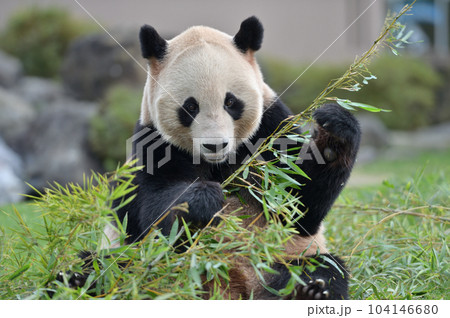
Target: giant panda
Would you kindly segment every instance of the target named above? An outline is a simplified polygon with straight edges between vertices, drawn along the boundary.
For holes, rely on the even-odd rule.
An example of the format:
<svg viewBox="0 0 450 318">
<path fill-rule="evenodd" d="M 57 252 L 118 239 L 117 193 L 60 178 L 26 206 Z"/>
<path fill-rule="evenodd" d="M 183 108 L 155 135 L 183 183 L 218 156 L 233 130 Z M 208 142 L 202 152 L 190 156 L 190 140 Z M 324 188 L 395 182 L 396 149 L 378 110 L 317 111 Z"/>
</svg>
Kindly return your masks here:
<svg viewBox="0 0 450 318">
<path fill-rule="evenodd" d="M 225 198 L 220 184 L 239 167 L 255 148 L 247 147 L 246 143 L 255 144 L 271 135 L 292 113 L 265 82 L 254 55 L 261 47 L 263 36 L 263 26 L 256 17 L 250 17 L 242 22 L 234 37 L 211 28 L 202 26 L 192 27 L 169 41 L 163 39 L 152 26 L 145 25 L 141 28 L 139 37 L 143 56 L 148 62 L 148 76 L 144 89 L 140 116 L 134 132 L 133 155 L 146 167 L 135 174 L 135 200 L 117 211 L 120 221 L 127 217 L 127 244 L 141 240 L 156 222 L 164 235 L 168 234 L 178 214 L 171 208 L 186 201 L 190 213 L 182 215 L 185 220 L 198 227 L 217 224 L 220 220 L 215 214 L 226 206 L 228 212 L 243 204 L 245 213 L 262 211 L 260 203 L 244 193 L 245 203 L 232 197 Z M 348 299 L 348 275 L 343 261 L 338 257 L 328 253 L 323 233 L 322 222 L 350 175 L 359 146 L 360 136 L 359 124 L 352 114 L 335 104 L 325 104 L 313 113 L 316 125 L 312 138 L 325 161 L 305 160 L 299 166 L 311 179 L 293 175 L 304 186 L 292 190 L 305 206 L 305 215 L 294 225 L 297 233 L 284 248 L 292 255 L 303 255 L 302 259 L 294 257 L 288 262 L 299 265 L 311 258 L 322 265 L 310 272 L 305 268 L 302 278 L 306 285 L 298 285 L 286 299 Z M 225 295 L 232 299 L 275 299 L 279 297 L 264 287 L 250 267 L 243 262 L 230 271 L 230 282 Z M 264 283 L 273 290 L 282 290 L 291 276 L 285 265 L 276 263 L 272 266 L 279 274 L 267 274 Z M 110 228 L 105 231 L 109 242 L 115 245 L 116 232 Z M 264 160 L 272 159 L 272 153 L 262 153 Z M 161 218 L 167 211 L 171 211 L 166 217 Z"/>
</svg>

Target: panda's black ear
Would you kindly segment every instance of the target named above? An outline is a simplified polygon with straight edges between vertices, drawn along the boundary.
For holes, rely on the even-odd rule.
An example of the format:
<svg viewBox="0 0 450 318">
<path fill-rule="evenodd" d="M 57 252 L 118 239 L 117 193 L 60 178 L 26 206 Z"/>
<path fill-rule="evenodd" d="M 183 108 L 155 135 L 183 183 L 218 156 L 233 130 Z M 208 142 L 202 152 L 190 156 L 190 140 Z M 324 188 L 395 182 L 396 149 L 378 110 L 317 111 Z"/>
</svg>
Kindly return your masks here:
<svg viewBox="0 0 450 318">
<path fill-rule="evenodd" d="M 147 59 L 151 58 L 155 58 L 159 60 L 163 58 L 166 52 L 167 48 L 167 41 L 162 38 L 157 32 L 154 28 L 148 25 L 143 25 L 140 30 L 139 36 L 141 47 L 142 56 Z"/>
<path fill-rule="evenodd" d="M 248 50 L 256 51 L 260 49 L 262 43 L 264 30 L 262 25 L 258 19 L 254 16 L 252 16 L 243 21 L 238 32 L 234 37 L 234 42 L 237 47 L 245 54 Z"/>
</svg>

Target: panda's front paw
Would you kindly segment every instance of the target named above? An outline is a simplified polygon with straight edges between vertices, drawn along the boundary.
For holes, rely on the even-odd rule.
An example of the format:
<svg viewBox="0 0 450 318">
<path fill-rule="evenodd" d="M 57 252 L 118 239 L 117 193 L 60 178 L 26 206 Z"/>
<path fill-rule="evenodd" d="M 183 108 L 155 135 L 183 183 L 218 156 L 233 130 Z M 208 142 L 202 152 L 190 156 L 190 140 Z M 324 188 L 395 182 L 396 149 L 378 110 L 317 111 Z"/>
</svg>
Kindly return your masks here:
<svg viewBox="0 0 450 318">
<path fill-rule="evenodd" d="M 360 135 L 360 127 L 358 122 L 354 116 L 347 110 L 336 104 L 325 104 L 314 112 L 313 117 L 318 125 L 329 134 L 340 142 L 348 144 L 349 143 L 359 143 Z"/>
<path fill-rule="evenodd" d="M 219 222 L 219 218 L 214 218 L 217 212 L 220 211 L 224 203 L 224 197 L 220 183 L 208 181 L 200 181 L 202 182 L 197 182 L 190 186 L 178 201 L 180 202 L 187 202 L 189 211 L 185 218 L 190 221 L 195 225 L 204 226 L 208 224 L 215 225 Z"/>
<path fill-rule="evenodd" d="M 319 279 L 312 280 L 306 285 L 299 285 L 297 286 L 292 299 L 303 300 L 325 300 L 329 299 L 330 293 L 326 282 L 322 279 L 318 278 Z"/>
</svg>

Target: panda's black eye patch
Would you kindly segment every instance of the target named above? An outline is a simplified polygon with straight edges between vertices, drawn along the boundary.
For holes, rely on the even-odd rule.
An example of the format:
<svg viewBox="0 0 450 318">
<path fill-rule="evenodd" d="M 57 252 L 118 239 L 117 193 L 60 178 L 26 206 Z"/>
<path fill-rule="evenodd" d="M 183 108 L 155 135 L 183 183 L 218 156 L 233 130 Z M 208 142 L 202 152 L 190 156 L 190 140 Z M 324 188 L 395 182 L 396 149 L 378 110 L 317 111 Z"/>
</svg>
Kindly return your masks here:
<svg viewBox="0 0 450 318">
<path fill-rule="evenodd" d="M 198 103 L 195 98 L 191 97 L 188 97 L 178 111 L 178 116 L 181 124 L 186 127 L 189 127 L 192 123 L 199 112 L 199 107 Z"/>
<path fill-rule="evenodd" d="M 240 100 L 234 95 L 232 93 L 228 92 L 226 95 L 224 103 L 224 108 L 233 119 L 236 120 L 241 119 L 244 108 L 244 103 Z"/>
</svg>

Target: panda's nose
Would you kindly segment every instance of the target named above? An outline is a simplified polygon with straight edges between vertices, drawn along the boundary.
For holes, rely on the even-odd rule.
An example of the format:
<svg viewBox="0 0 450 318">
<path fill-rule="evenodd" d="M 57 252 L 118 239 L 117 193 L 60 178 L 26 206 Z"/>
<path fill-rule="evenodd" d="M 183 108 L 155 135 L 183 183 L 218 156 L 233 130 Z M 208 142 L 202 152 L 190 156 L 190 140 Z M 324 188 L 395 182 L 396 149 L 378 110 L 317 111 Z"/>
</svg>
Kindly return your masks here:
<svg viewBox="0 0 450 318">
<path fill-rule="evenodd" d="M 218 152 L 222 150 L 227 147 L 228 143 L 229 142 L 222 142 L 224 143 L 212 144 L 202 144 L 203 147 L 213 152 Z"/>
</svg>

